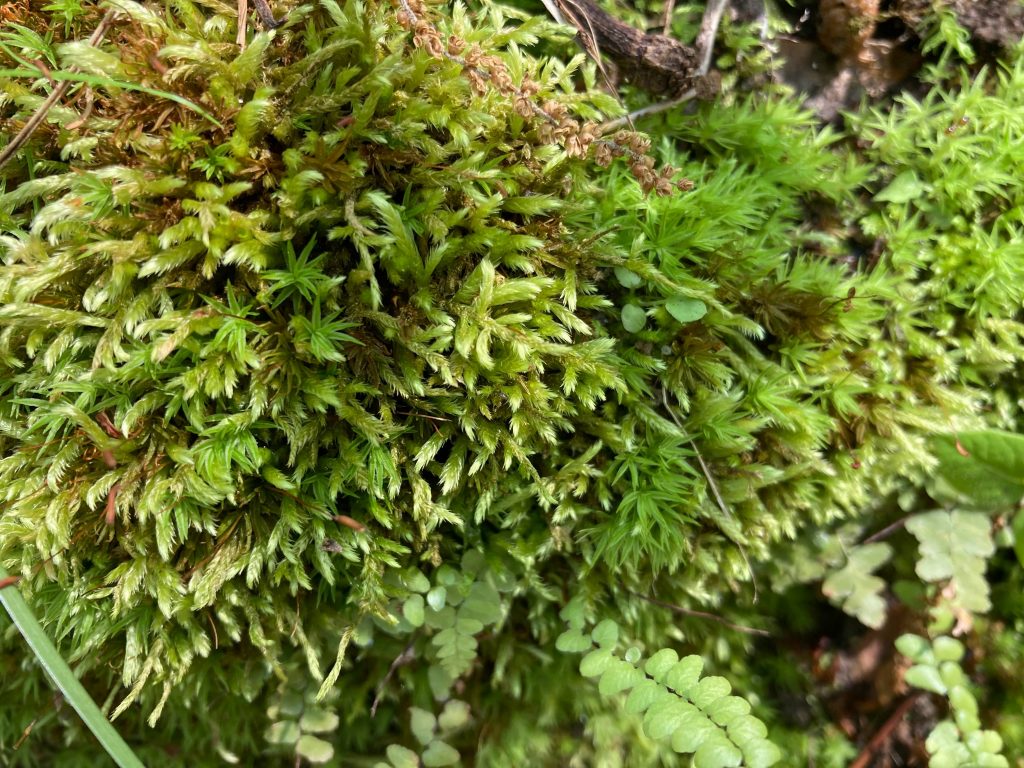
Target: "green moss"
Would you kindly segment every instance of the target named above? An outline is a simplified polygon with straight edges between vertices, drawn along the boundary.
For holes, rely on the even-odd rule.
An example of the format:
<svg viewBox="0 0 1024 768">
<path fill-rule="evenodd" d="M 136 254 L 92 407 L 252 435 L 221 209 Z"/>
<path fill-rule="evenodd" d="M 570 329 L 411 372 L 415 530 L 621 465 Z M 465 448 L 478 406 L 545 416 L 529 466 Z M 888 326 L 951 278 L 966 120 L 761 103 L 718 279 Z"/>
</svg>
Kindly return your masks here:
<svg viewBox="0 0 1024 768">
<path fill-rule="evenodd" d="M 786 95 L 731 97 L 652 123 L 660 157 L 694 180 L 693 192 L 650 198 L 624 167 L 603 171 L 541 140 L 543 120 L 523 117 L 496 88 L 475 92 L 460 63 L 413 47 L 393 8 L 353 2 L 298 6 L 283 29 L 257 35 L 239 52 L 229 11 L 177 0 L 170 11 L 128 5 L 120 53 L 56 46 L 54 64 L 75 62 L 97 78 L 85 128 L 69 127 L 72 109 L 58 109 L 1 177 L 0 229 L 0 554 L 99 700 L 124 711 L 118 722 L 149 764 L 216 764 L 216 749 L 248 760 L 294 762 L 294 751 L 262 738 L 292 698 L 337 712 L 336 756 L 380 755 L 392 740 L 410 744 L 406 712 L 454 692 L 471 706 L 474 723 L 447 737 L 476 765 L 537 764 L 670 765 L 679 759 L 642 736 L 638 722 L 571 681 L 570 663 L 554 649 L 560 607 L 577 594 L 594 614 L 614 614 L 644 649 L 705 642 L 709 628 L 635 595 L 750 617 L 733 603 L 777 544 L 809 526 L 859 514 L 929 466 L 928 435 L 984 424 L 1007 426 L 1017 417 L 1012 377 L 1020 357 L 1016 144 L 1021 68 L 855 120 L 849 137 L 822 130 Z M 618 109 L 584 67 L 529 56 L 538 36 L 563 47 L 568 38 L 537 18 L 490 6 L 472 15 L 459 6 L 437 14 L 440 26 L 501 59 L 514 81 L 538 82 L 537 102 L 554 101 L 585 121 Z M 76 760 L 82 737 L 74 720 L 51 710 L 40 676 L 12 640 L 0 658 L 5 668 L 0 738 L 12 743 L 35 716 L 45 717 L 19 761 Z M 64 40 L 86 37 L 92 17 L 55 12 L 28 20 Z M 21 79 L 0 82 L 0 97 L 23 121 L 44 97 Z M 498 614 L 458 629 L 444 619 L 473 594 Z M 117 88 L 117 80 L 160 86 L 194 103 L 224 128 L 181 104 Z M 724 629 L 710 639 L 721 665 L 750 642 Z M 44 745 L 43 728 L 60 726 L 70 747 Z"/>
</svg>

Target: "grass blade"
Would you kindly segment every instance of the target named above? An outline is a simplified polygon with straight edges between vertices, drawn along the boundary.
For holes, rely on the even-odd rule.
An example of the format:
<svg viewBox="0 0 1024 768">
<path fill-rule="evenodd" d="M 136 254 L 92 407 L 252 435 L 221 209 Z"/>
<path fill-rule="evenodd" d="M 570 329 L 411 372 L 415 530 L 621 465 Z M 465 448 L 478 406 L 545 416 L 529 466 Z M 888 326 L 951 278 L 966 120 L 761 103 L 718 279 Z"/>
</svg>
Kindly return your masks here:
<svg viewBox="0 0 1024 768">
<path fill-rule="evenodd" d="M 195 112 L 219 128 L 224 128 L 223 124 L 202 108 L 193 102 L 177 94 L 111 78 L 84 73 L 64 71 L 51 71 L 48 76 L 55 81 L 62 81 L 79 82 L 96 87 L 116 88 L 137 91 L 175 102 Z M 41 76 L 39 70 L 21 69 L 5 69 L 0 71 L 0 77 L 28 77 L 37 78 Z"/>
<path fill-rule="evenodd" d="M 111 757 L 120 768 L 143 768 L 143 764 L 106 718 L 71 670 L 36 619 L 30 608 L 14 584 L 0 589 L 0 600 L 44 669 Z M 8 577 L 7 572 L 0 566 L 0 579 Z"/>
</svg>

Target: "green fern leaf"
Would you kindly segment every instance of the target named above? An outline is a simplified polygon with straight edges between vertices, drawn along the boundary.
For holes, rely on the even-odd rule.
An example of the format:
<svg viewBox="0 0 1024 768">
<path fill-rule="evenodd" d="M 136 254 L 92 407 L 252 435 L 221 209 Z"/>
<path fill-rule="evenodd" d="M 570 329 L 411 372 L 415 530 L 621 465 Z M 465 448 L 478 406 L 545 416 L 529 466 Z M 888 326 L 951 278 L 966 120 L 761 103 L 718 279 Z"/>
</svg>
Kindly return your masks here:
<svg viewBox="0 0 1024 768">
<path fill-rule="evenodd" d="M 905 526 L 919 541 L 921 558 L 916 567 L 917 574 L 927 582 L 949 581 L 956 591 L 955 603 L 972 612 L 984 613 L 990 609 L 989 586 L 985 578 L 986 560 L 995 550 L 991 535 L 991 524 L 987 515 L 981 513 L 935 511 L 914 516 Z"/>
</svg>

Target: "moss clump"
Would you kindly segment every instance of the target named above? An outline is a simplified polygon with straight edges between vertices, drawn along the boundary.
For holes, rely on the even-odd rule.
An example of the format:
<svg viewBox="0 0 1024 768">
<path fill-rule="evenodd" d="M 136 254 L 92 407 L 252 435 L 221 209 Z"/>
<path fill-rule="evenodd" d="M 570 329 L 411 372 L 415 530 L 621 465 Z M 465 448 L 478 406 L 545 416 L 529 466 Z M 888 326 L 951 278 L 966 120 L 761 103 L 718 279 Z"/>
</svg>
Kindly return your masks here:
<svg viewBox="0 0 1024 768">
<path fill-rule="evenodd" d="M 530 57 L 538 34 L 552 47 L 567 39 L 538 19 L 494 6 L 436 14 L 436 39 L 392 8 L 353 2 L 298 6 L 283 28 L 235 45 L 235 22 L 226 9 L 176 0 L 172 11 L 125 3 L 112 42 L 121 44 L 49 43 L 86 37 L 93 15 L 24 17 L 25 28 L 54 34 L 23 44 L 52 46 L 53 64 L 81 66 L 93 105 L 80 123 L 67 107 L 4 170 L 0 197 L 0 551 L 99 699 L 114 701 L 125 728 L 153 763 L 213 764 L 209 730 L 220 753 L 248 760 L 381 755 L 389 741 L 447 739 L 475 764 L 673 764 L 672 752 L 640 736 L 639 717 L 610 712 L 595 693 L 552 683 L 573 680 L 572 660 L 555 652 L 559 607 L 578 595 L 590 614 L 611 611 L 628 621 L 639 644 L 707 635 L 636 595 L 720 605 L 749 578 L 772 544 L 867 505 L 928 462 L 926 436 L 980 421 L 987 387 L 1019 360 L 1012 275 L 991 264 L 972 278 L 961 263 L 980 263 L 994 208 L 1008 198 L 998 180 L 968 175 L 966 148 L 943 161 L 963 162 L 956 187 L 929 214 L 949 223 L 940 264 L 914 259 L 923 223 L 910 208 L 924 195 L 870 202 L 874 164 L 896 151 L 918 190 L 937 182 L 909 157 L 910 113 L 862 155 L 837 145 L 787 98 L 724 100 L 661 124 L 662 156 L 695 182 L 695 191 L 658 198 L 644 194 L 659 185 L 621 141 L 597 155 L 629 154 L 631 168 L 599 172 L 568 139 L 616 108 L 578 58 L 567 64 Z M 6 715 L 5 740 L 49 706 L 38 677 L 8 669 L 5 700 L 28 704 Z M 467 701 L 472 718 L 407 731 L 409 705 Z M 24 79 L 0 83 L 0 99 L 24 119 L 43 99 Z M 852 263 L 854 221 L 879 238 L 877 263 Z M 72 764 L 79 747 L 37 745 L 32 758 Z M 467 75 L 468 55 L 433 50 L 454 34 L 458 50 L 490 58 Z M 178 101 L 124 87 L 125 82 L 176 94 Z"/>
</svg>

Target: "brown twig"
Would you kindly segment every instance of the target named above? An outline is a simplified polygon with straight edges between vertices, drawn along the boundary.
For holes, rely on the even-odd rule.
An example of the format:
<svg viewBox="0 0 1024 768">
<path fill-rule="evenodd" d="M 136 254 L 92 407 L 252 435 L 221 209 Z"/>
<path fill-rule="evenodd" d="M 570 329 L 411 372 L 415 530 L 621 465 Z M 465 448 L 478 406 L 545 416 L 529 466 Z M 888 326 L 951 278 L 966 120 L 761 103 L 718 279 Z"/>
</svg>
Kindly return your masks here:
<svg viewBox="0 0 1024 768">
<path fill-rule="evenodd" d="M 709 72 L 716 34 L 725 10 L 728 5 L 729 0 L 708 0 L 695 45 L 700 55 L 700 65 L 698 71 L 699 75 L 705 75 Z"/>
<path fill-rule="evenodd" d="M 94 106 L 94 97 L 93 90 L 87 86 L 85 90 L 86 98 L 86 103 L 84 108 L 79 117 L 66 125 L 66 129 L 71 130 L 77 130 L 85 125 L 92 113 Z"/>
<path fill-rule="evenodd" d="M 238 16 L 238 21 L 236 38 L 236 42 L 243 51 L 246 43 L 248 8 L 248 0 L 238 0 L 237 10 Z"/>
<path fill-rule="evenodd" d="M 119 482 L 113 485 L 109 492 L 106 504 L 104 521 L 107 526 L 113 526 L 116 520 L 117 502 L 118 495 L 122 484 Z"/>
<path fill-rule="evenodd" d="M 409 644 L 392 662 L 387 673 L 377 686 L 374 699 L 372 703 L 370 711 L 371 717 L 375 717 L 377 709 L 382 699 L 385 687 L 400 666 L 407 664 L 414 660 L 415 656 L 414 652 L 415 640 L 412 640 Z"/>
<path fill-rule="evenodd" d="M 766 637 L 772 637 L 771 633 L 765 630 L 737 624 L 713 613 L 687 608 L 641 594 L 631 590 L 626 590 L 628 594 L 632 595 L 655 605 L 671 610 L 676 613 L 690 617 L 710 620 L 721 624 L 729 628 L 742 633 Z"/>
<path fill-rule="evenodd" d="M 867 544 L 882 540 L 903 527 L 906 523 L 913 515 L 907 515 L 892 523 L 874 534 L 863 540 L 862 544 Z"/>
<path fill-rule="evenodd" d="M 663 34 L 667 36 L 670 35 L 672 19 L 675 8 L 675 0 L 667 0 L 665 7 L 664 14 Z"/>
<path fill-rule="evenodd" d="M 601 124 L 601 133 L 608 133 L 622 128 L 647 115 L 660 113 L 681 105 L 693 99 L 696 95 L 696 89 L 690 89 L 676 99 L 656 103 L 634 111 L 624 116 Z"/>
<path fill-rule="evenodd" d="M 703 76 L 708 74 L 713 53 L 715 37 L 723 15 L 729 0 L 709 0 L 695 44 L 699 59 L 696 75 Z M 627 125 L 632 125 L 634 121 L 646 116 L 670 110 L 691 100 L 697 95 L 697 89 L 690 89 L 676 98 L 653 104 L 601 125 L 601 132 L 605 133 L 622 128 Z M 670 19 L 666 16 L 666 35 Z"/>
<path fill-rule="evenodd" d="M 253 0 L 253 3 L 264 27 L 268 29 L 274 29 L 285 23 L 285 19 L 277 20 L 274 16 L 273 12 L 267 0 Z"/>
<path fill-rule="evenodd" d="M 189 580 L 195 572 L 212 560 L 227 542 L 241 521 L 242 516 L 238 516 L 227 531 L 215 545 L 211 552 L 190 568 L 182 575 L 182 580 L 185 581 Z"/>
<path fill-rule="evenodd" d="M 709 467 L 705 461 L 694 439 L 688 438 L 689 443 L 692 448 L 718 507 L 725 517 L 734 518 L 730 509 L 726 504 L 720 492 L 716 481 Z M 753 589 L 753 603 L 758 602 L 758 587 L 755 574 L 751 563 L 742 544 L 737 541 L 732 541 L 738 548 L 748 569 Z M 668 402 L 667 392 L 662 386 L 662 398 L 665 409 L 676 426 L 685 433 L 685 429 Z"/>
<path fill-rule="evenodd" d="M 18 739 L 12 747 L 12 751 L 17 751 L 30 735 L 34 727 L 38 721 L 38 718 L 34 718 L 25 728 Z"/>
<path fill-rule="evenodd" d="M 849 768 L 868 768 L 875 754 L 890 736 L 921 694 L 918 690 L 906 697 L 860 752 L 855 760 L 850 764 Z"/>
<path fill-rule="evenodd" d="M 29 139 L 42 123 L 50 110 L 64 96 L 72 82 L 65 80 L 58 84 L 30 118 L 22 129 L 0 152 L 0 168 L 2 168 Z M 89 46 L 95 46 L 102 40 L 117 14 L 117 9 L 111 8 L 107 12 L 89 39 Z M 79 71 L 77 67 L 71 66 L 70 71 L 75 72 Z"/>
</svg>

